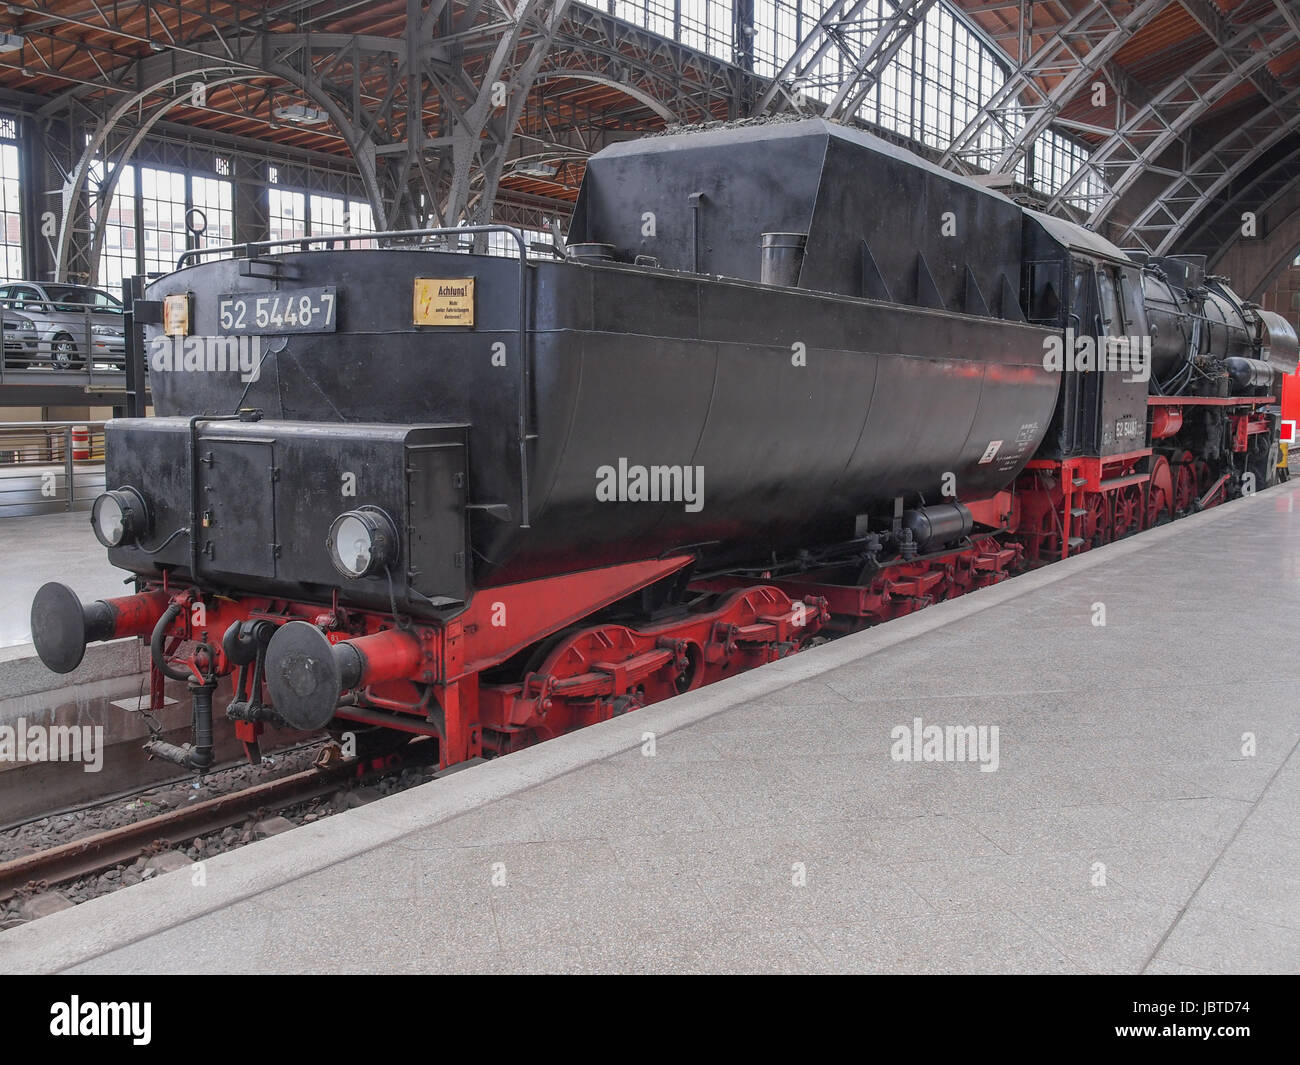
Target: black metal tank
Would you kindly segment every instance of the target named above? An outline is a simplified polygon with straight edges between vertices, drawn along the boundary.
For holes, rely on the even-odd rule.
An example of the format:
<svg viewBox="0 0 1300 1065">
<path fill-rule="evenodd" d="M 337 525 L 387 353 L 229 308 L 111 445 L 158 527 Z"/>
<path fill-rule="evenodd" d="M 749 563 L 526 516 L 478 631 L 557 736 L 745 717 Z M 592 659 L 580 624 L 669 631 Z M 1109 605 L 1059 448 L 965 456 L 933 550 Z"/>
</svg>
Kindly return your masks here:
<svg viewBox="0 0 1300 1065">
<path fill-rule="evenodd" d="M 612 260 L 530 262 L 523 274 L 526 329 L 520 334 L 520 264 L 514 259 L 415 249 L 279 251 L 204 262 L 152 282 L 147 297 L 187 296 L 193 336 L 221 335 L 221 296 L 336 290 L 335 330 L 259 334 L 260 373 L 151 371 L 156 433 L 174 433 L 174 445 L 162 445 L 121 423 L 108 455 L 109 482 L 145 479 L 151 492 L 174 497 L 189 491 L 183 477 L 159 475 L 157 455 L 170 446 L 178 467 L 188 453 L 189 417 L 259 407 L 263 419 L 247 431 L 276 447 L 277 426 L 293 424 L 292 449 L 319 440 L 322 470 L 248 488 L 244 505 L 277 527 L 249 535 L 279 545 L 275 563 L 259 569 L 217 565 L 179 541 L 152 555 L 132 546 L 112 550 L 114 563 L 144 573 L 166 564 L 248 590 L 297 591 L 332 516 L 344 507 L 335 491 L 347 427 L 363 460 L 369 425 L 457 426 L 467 434 L 464 555 L 472 586 L 487 586 L 695 549 L 707 565 L 762 561 L 772 553 L 850 538 L 856 517 L 898 496 L 935 502 L 949 473 L 962 500 L 983 498 L 1008 484 L 1035 452 L 1051 415 L 1060 381 L 1043 369 L 1045 329 L 1024 324 L 1017 301 L 1021 214 L 1012 203 L 867 137 L 819 122 L 658 140 L 641 161 L 627 144 L 611 151 L 618 171 L 643 173 L 641 188 L 623 186 L 624 208 L 634 220 L 654 211 L 662 242 L 629 241 L 590 204 L 597 197 L 615 220 L 620 212 L 598 155 L 590 167 L 573 239 L 612 246 Z M 474 282 L 473 325 L 416 326 L 412 294 L 419 278 Z M 810 233 L 796 287 L 759 283 L 764 232 Z M 690 142 L 672 168 L 682 188 L 726 171 L 727 186 L 707 185 L 703 222 L 712 235 L 689 229 L 694 205 L 670 186 L 650 201 L 665 144 Z M 694 495 L 642 501 L 632 485 L 638 466 Z M 921 196 L 920 205 L 876 202 L 886 187 Z M 956 212 L 961 241 L 943 233 L 945 211 Z M 899 225 L 915 228 L 908 246 L 895 245 Z M 635 255 L 653 255 L 660 267 L 632 265 Z M 146 340 L 161 351 L 160 327 L 150 326 Z M 710 276 L 714 266 L 747 276 Z"/>
</svg>

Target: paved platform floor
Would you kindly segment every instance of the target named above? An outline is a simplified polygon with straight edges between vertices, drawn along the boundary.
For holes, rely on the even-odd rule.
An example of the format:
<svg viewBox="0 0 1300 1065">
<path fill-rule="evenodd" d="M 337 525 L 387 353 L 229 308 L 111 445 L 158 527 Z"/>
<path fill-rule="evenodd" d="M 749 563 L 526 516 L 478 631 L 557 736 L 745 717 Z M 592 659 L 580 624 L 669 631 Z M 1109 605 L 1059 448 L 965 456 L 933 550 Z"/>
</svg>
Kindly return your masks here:
<svg viewBox="0 0 1300 1065">
<path fill-rule="evenodd" d="M 128 574 L 109 565 L 106 550 L 96 539 L 91 529 L 88 512 L 67 512 L 58 514 L 0 517 L 0 541 L 5 549 L 0 552 L 0 648 L 31 643 L 30 608 L 36 592 L 46 581 L 59 580 L 76 590 L 84 602 L 131 593 L 123 583 Z"/>
<path fill-rule="evenodd" d="M 7 971 L 150 972 L 464 971 L 1295 972 L 1300 966 L 1300 668 L 1295 646 L 1300 603 L 1300 485 L 1292 483 L 667 702 L 208 861 L 0 935 L 0 968 Z M 894 733 L 920 718 L 924 725 L 998 727 L 997 771 L 972 762 L 898 761 Z"/>
</svg>

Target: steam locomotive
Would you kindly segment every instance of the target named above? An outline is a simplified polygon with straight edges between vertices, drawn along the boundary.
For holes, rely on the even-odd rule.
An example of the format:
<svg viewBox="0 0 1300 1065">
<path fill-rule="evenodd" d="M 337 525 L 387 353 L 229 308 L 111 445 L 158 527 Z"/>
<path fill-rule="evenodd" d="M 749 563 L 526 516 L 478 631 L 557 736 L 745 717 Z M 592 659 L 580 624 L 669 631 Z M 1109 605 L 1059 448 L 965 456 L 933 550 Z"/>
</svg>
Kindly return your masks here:
<svg viewBox="0 0 1300 1065">
<path fill-rule="evenodd" d="M 213 692 L 231 677 L 228 715 L 254 758 L 262 728 L 377 729 L 434 739 L 443 766 L 515 749 L 794 653 L 834 634 L 874 624 L 1270 484 L 1279 477 L 1280 378 L 1296 371 L 1297 336 L 1281 317 L 1245 303 L 1192 256 L 1137 260 L 1079 225 L 1038 213 L 856 129 L 816 119 L 736 125 L 615 144 L 590 159 L 565 247 L 540 254 L 508 226 L 423 231 L 274 242 L 192 252 L 134 302 L 133 357 L 147 362 L 157 417 L 115 420 L 106 427 L 107 483 L 90 519 L 113 564 L 136 575 L 136 594 L 84 605 L 66 585 L 46 584 L 32 605 L 33 642 L 50 670 L 74 670 L 88 642 L 135 636 L 151 641 L 155 707 L 170 678 L 194 699 L 193 743 L 150 742 L 148 752 L 203 773 L 212 763 Z M 515 257 L 483 254 L 490 231 L 514 241 Z"/>
</svg>

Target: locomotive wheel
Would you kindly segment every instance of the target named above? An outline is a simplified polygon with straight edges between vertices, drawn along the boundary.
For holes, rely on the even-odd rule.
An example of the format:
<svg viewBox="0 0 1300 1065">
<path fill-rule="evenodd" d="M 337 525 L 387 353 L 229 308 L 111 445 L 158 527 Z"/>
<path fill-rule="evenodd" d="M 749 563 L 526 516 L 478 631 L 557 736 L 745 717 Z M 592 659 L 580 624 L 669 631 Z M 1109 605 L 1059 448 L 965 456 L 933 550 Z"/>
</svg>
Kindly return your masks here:
<svg viewBox="0 0 1300 1065">
<path fill-rule="evenodd" d="M 539 642 L 525 663 L 521 676 L 523 678 L 541 671 L 543 666 L 559 645 L 575 634 L 581 632 L 587 626 L 573 625 L 559 630 Z"/>
<path fill-rule="evenodd" d="M 1173 474 L 1168 461 L 1162 456 L 1155 456 L 1152 465 L 1151 478 L 1147 485 L 1146 505 L 1143 528 L 1150 528 L 1168 523 L 1176 509 L 1174 502 Z"/>
<path fill-rule="evenodd" d="M 636 655 L 641 648 L 633 631 L 622 625 L 610 624 L 576 629 L 564 634 L 562 639 L 553 645 L 536 673 L 562 680 L 590 673 L 597 662 L 621 662 Z M 688 665 L 686 685 L 704 676 L 702 668 L 692 669 Z M 675 687 L 683 681 L 680 671 L 667 680 Z M 644 694 L 647 677 L 636 685 L 635 693 Z M 697 660 L 702 667 L 703 655 L 701 650 Z"/>
<path fill-rule="evenodd" d="M 1119 489 L 1112 493 L 1113 530 L 1113 540 L 1119 540 L 1135 533 L 1140 529 L 1143 515 L 1143 490 L 1137 485 L 1130 485 Z"/>
<path fill-rule="evenodd" d="M 1190 455 L 1186 453 L 1170 466 L 1173 473 L 1173 511 L 1176 516 L 1181 516 L 1191 511 L 1198 496 L 1196 474 L 1193 461 Z"/>
<path fill-rule="evenodd" d="M 1083 525 L 1080 534 L 1086 542 L 1085 548 L 1102 546 L 1110 541 L 1113 535 L 1113 520 L 1109 497 L 1104 493 L 1092 493 L 1085 505 L 1088 513 L 1081 518 Z"/>
<path fill-rule="evenodd" d="M 558 631 L 540 642 L 528 659 L 522 674 L 524 678 L 534 674 L 549 674 L 561 669 L 565 655 L 562 651 L 580 655 L 581 640 L 574 638 L 600 632 L 598 627 L 576 625 Z M 704 651 L 694 643 L 689 643 L 686 651 L 687 665 L 672 676 L 671 683 L 675 693 L 681 694 L 700 686 L 704 677 Z"/>
</svg>

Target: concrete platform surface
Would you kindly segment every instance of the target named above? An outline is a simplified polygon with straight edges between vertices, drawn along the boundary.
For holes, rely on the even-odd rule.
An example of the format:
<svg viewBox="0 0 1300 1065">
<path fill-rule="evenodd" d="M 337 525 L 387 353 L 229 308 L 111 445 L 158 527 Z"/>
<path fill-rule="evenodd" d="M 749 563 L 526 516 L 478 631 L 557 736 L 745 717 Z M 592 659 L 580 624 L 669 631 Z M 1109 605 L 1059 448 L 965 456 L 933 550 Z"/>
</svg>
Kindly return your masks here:
<svg viewBox="0 0 1300 1065">
<path fill-rule="evenodd" d="M 0 554 L 0 649 L 31 643 L 30 608 L 36 592 L 45 582 L 56 580 L 68 584 L 86 601 L 131 593 L 123 582 L 129 574 L 109 565 L 106 550 L 96 539 L 91 529 L 88 512 L 67 512 L 56 514 L 0 518 L 0 542 L 4 549 Z"/>
<path fill-rule="evenodd" d="M 1300 483 L 1242 500 L 681 697 L 293 831 L 0 934 L 2 971 L 151 972 L 467 971 L 1294 972 L 1300 969 L 1300 668 L 1293 637 L 1300 599 Z M 994 772 L 977 762 L 901 760 L 927 725 L 985 727 L 984 761 Z"/>
</svg>

